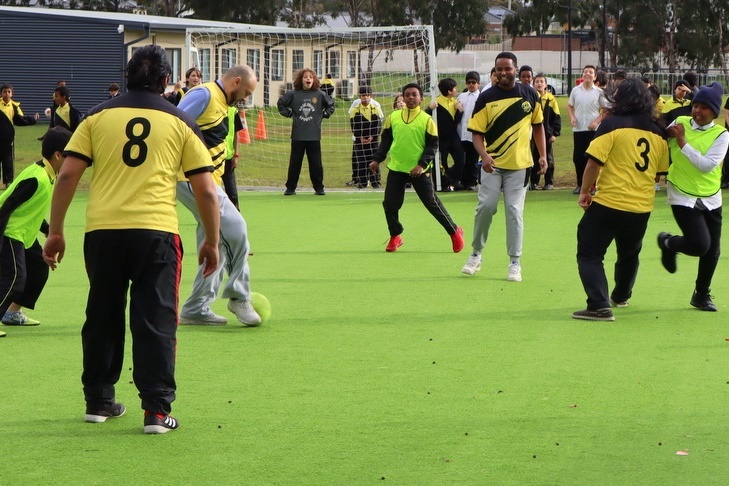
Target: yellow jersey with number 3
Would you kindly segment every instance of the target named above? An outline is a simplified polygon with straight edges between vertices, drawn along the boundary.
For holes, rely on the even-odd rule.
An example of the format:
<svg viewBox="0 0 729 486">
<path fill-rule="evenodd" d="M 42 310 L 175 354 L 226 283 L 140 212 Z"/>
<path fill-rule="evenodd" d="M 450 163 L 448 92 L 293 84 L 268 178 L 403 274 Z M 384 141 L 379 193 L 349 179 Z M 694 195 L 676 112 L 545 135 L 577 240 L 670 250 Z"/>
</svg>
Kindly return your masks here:
<svg viewBox="0 0 729 486">
<path fill-rule="evenodd" d="M 130 90 L 127 94 L 112 99 L 93 108 L 74 133 L 64 152 L 86 161 L 93 168 L 88 198 L 86 231 L 109 229 L 148 229 L 178 234 L 178 224 L 176 208 L 176 187 L 178 171 L 182 170 L 187 176 L 202 172 L 213 172 L 211 157 L 194 120 L 157 94 L 147 91 Z"/>
<path fill-rule="evenodd" d="M 663 131 L 646 115 L 627 116 L 608 116 L 600 125 L 587 151 L 588 156 L 602 166 L 597 182 L 597 192 L 592 198 L 594 202 L 615 209 L 635 213 L 645 213 L 653 211 L 655 195 L 655 178 L 657 174 L 668 172 L 668 147 Z"/>
</svg>

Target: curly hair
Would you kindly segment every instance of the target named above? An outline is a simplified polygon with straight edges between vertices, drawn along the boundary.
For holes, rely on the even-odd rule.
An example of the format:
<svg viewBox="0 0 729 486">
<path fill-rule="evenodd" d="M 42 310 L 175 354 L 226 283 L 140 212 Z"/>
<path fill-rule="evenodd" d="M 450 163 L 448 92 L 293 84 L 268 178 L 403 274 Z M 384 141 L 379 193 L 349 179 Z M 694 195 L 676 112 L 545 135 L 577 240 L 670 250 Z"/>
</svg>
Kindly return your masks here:
<svg viewBox="0 0 729 486">
<path fill-rule="evenodd" d="M 652 117 L 656 116 L 654 115 L 655 102 L 648 89 L 640 79 L 634 78 L 629 78 L 620 83 L 611 98 L 612 106 L 609 110 L 610 114 L 618 116 L 643 114 Z"/>
<path fill-rule="evenodd" d="M 308 73 L 312 75 L 314 80 L 311 89 L 314 90 L 318 90 L 321 88 L 321 84 L 319 80 L 314 71 L 308 68 L 300 69 L 294 76 L 293 85 L 295 90 L 303 90 L 303 79 L 304 75 Z"/>
</svg>

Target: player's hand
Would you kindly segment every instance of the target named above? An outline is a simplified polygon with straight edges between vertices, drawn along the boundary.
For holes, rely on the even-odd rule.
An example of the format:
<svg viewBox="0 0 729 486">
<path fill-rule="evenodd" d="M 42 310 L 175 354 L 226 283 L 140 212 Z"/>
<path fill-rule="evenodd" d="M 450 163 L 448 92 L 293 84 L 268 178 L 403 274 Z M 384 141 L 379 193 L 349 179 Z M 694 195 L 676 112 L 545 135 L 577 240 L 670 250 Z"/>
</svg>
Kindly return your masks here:
<svg viewBox="0 0 729 486">
<path fill-rule="evenodd" d="M 234 156 L 231 160 L 231 161 L 230 165 L 231 169 L 236 169 L 238 165 L 238 156 Z"/>
<path fill-rule="evenodd" d="M 577 119 L 573 117 L 571 117 L 570 120 L 571 126 L 574 127 L 577 125 Z"/>
<path fill-rule="evenodd" d="M 198 258 L 198 264 L 203 266 L 203 277 L 206 278 L 213 274 L 218 267 L 219 259 L 218 246 L 209 244 L 204 242 L 199 249 Z"/>
<path fill-rule="evenodd" d="M 683 124 L 676 124 L 671 126 L 666 129 L 666 135 L 670 138 L 680 138 L 685 136 L 685 130 Z"/>
<path fill-rule="evenodd" d="M 556 140 L 556 136 L 552 135 L 547 141 L 547 143 L 551 143 L 550 144 L 555 142 Z"/>
<path fill-rule="evenodd" d="M 43 258 L 52 270 L 55 270 L 63 258 L 65 251 L 65 239 L 63 235 L 57 234 L 52 234 L 47 237 L 43 250 Z"/>
<path fill-rule="evenodd" d="M 482 159 L 482 170 L 483 170 L 488 173 L 492 173 L 494 172 L 495 164 L 494 160 L 490 157 L 489 157 Z"/>
<path fill-rule="evenodd" d="M 370 170 L 373 174 L 377 174 L 379 171 L 379 162 L 375 161 L 373 161 L 369 164 L 369 168 Z"/>
<path fill-rule="evenodd" d="M 423 167 L 418 164 L 410 171 L 410 176 L 416 178 L 421 176 L 424 172 L 424 171 Z"/>
<path fill-rule="evenodd" d="M 592 201 L 592 197 L 590 193 L 589 192 L 585 193 L 581 192 L 578 199 L 578 204 L 585 210 L 587 210 L 590 205 Z"/>
<path fill-rule="evenodd" d="M 539 160 L 540 169 L 539 174 L 545 174 L 548 167 L 548 163 L 546 157 L 540 157 Z"/>
</svg>

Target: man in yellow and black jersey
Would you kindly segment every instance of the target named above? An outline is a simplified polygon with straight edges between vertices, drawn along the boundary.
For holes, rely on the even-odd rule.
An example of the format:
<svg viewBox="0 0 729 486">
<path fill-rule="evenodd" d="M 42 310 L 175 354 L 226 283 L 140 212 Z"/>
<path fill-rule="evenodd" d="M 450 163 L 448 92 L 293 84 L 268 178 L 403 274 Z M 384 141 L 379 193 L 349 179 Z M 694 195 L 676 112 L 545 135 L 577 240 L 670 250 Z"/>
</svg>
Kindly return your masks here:
<svg viewBox="0 0 729 486">
<path fill-rule="evenodd" d="M 54 92 L 54 102 L 55 108 L 52 112 L 49 129 L 57 126 L 65 128 L 73 133 L 80 123 L 83 117 L 80 111 L 71 105 L 70 100 L 71 93 L 68 87 L 64 86 L 58 86 Z"/>
<path fill-rule="evenodd" d="M 229 107 L 251 95 L 257 86 L 257 79 L 253 70 L 247 65 L 239 65 L 231 68 L 218 80 L 200 85 L 190 89 L 177 106 L 197 121 L 215 166 L 216 191 L 218 196 L 221 222 L 220 255 L 221 264 L 212 278 L 204 278 L 202 266 L 198 268 L 191 294 L 181 308 L 180 324 L 197 325 L 219 325 L 228 323 L 226 318 L 212 312 L 211 305 L 217 296 L 223 279 L 222 273 L 224 268 L 229 276 L 221 295 L 229 299 L 227 307 L 245 326 L 258 326 L 262 321 L 250 303 L 250 275 L 248 261 L 249 246 L 246 221 L 228 197 L 221 184 L 226 160 L 229 114 Z M 203 236 L 201 219 L 195 203 L 193 187 L 185 180 L 178 182 L 177 199 L 192 212 L 198 223 L 197 234 L 199 243 Z"/>
<path fill-rule="evenodd" d="M 12 99 L 13 95 L 13 86 L 9 84 L 3 84 L 0 88 L 0 168 L 2 171 L 2 179 L 6 189 L 14 178 L 14 150 L 15 126 L 23 126 L 34 125 L 40 117 L 38 113 L 31 115 L 24 115 L 19 102 Z"/>
<path fill-rule="evenodd" d="M 88 167 L 93 167 L 87 206 L 84 256 L 90 287 L 82 336 L 84 369 L 82 376 L 87 422 L 101 422 L 124 414 L 126 408 L 115 400 L 115 384 L 121 375 L 124 353 L 127 292 L 129 296 L 129 321 L 133 342 L 133 379 L 145 410 L 144 433 L 163 433 L 178 428 L 178 421 L 169 415 L 176 388 L 174 373 L 178 316 L 177 309 L 183 250 L 179 236 L 175 196 L 178 172 L 182 171 L 193 188 L 205 229 L 205 238 L 199 249 L 199 261 L 205 266 L 205 276 L 212 275 L 218 264 L 219 212 L 212 172 L 212 161 L 194 121 L 160 96 L 167 84 L 170 68 L 164 49 L 150 44 L 137 49 L 127 65 L 127 93 L 93 107 L 74 133 L 64 152 L 66 158 L 57 180 L 52 200 L 49 235 L 44 248 L 43 258 L 54 270 L 65 254 L 64 220 L 80 178 Z"/>
<path fill-rule="evenodd" d="M 360 103 L 354 105 L 349 109 L 350 125 L 354 137 L 352 155 L 353 181 L 360 190 L 366 188 L 369 182 L 373 188 L 381 188 L 380 173 L 372 173 L 367 169 L 379 145 L 380 128 L 384 118 L 380 105 L 372 102 L 372 89 L 368 86 L 360 86 L 359 91 L 359 97 Z"/>
<path fill-rule="evenodd" d="M 530 141 L 532 133 L 539 155 L 539 165 L 543 174 L 547 165 L 542 109 L 537 92 L 531 86 L 515 82 L 517 70 L 517 58 L 512 52 L 502 52 L 496 56 L 495 64 L 498 83 L 481 94 L 476 102 L 472 117 L 468 124 L 468 130 L 473 133 L 473 143 L 482 160 L 481 184 L 479 191 L 479 199 L 474 223 L 473 250 L 467 262 L 462 269 L 462 273 L 472 275 L 481 269 L 481 255 L 486 243 L 493 216 L 496 212 L 500 195 L 503 191 L 507 231 L 507 251 L 510 258 L 507 281 L 521 281 L 520 257 L 522 253 L 523 229 L 523 212 L 530 170 L 533 164 L 530 146 Z"/>
<path fill-rule="evenodd" d="M 670 125 L 674 120 L 680 116 L 687 116 L 691 114 L 691 100 L 687 97 L 691 92 L 691 88 L 689 82 L 683 79 L 676 82 L 674 88 L 673 96 L 663 104 L 661 111 L 664 122 L 666 126 Z"/>
<path fill-rule="evenodd" d="M 668 147 L 663 130 L 656 122 L 653 98 L 643 82 L 636 78 L 623 80 L 614 94 L 612 107 L 599 127 L 587 151 L 588 161 L 583 178 L 578 202 L 585 212 L 578 226 L 577 241 L 577 260 L 580 278 L 587 296 L 587 309 L 572 313 L 574 319 L 607 321 L 615 320 L 610 306 L 627 307 L 636 278 L 642 242 L 655 199 L 654 185 L 658 175 L 668 170 Z M 610 294 L 603 264 L 606 251 L 614 239 L 616 244 L 615 285 Z M 589 191 L 596 183 L 596 192 L 593 197 Z"/>
</svg>

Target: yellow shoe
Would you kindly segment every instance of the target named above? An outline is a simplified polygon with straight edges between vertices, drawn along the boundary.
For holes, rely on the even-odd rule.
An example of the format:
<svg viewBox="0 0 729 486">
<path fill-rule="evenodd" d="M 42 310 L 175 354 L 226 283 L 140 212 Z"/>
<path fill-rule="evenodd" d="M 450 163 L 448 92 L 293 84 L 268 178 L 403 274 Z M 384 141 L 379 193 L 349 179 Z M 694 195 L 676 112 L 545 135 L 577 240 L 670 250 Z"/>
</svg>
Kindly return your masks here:
<svg viewBox="0 0 729 486">
<path fill-rule="evenodd" d="M 10 326 L 36 326 L 40 324 L 40 321 L 35 320 L 28 317 L 21 311 L 14 312 L 6 312 L 1 320 L 2 324 Z"/>
<path fill-rule="evenodd" d="M 6 335 L 6 333 L 2 331 L 0 331 L 0 338 L 5 337 Z"/>
</svg>

